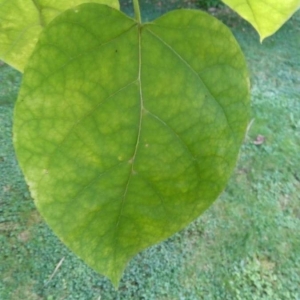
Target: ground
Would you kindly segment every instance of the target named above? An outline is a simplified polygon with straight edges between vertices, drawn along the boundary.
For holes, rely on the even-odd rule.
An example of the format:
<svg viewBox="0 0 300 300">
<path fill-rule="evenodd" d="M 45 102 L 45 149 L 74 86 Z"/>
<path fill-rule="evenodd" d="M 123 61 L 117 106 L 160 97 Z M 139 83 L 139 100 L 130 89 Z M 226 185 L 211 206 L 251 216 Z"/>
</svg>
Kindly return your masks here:
<svg viewBox="0 0 300 300">
<path fill-rule="evenodd" d="M 108 280 L 94 272 L 66 248 L 49 229 L 36 210 L 14 156 L 11 134 L 14 104 L 22 76 L 4 64 L 0 65 L 0 292 L 0 300 L 37 299 L 123 299 L 167 300 L 220 299 L 271 299 L 300 299 L 300 155 L 300 13 L 296 14 L 280 31 L 260 44 L 258 36 L 251 26 L 226 9 L 211 11 L 230 26 L 245 53 L 251 76 L 252 104 L 252 116 L 236 169 L 226 189 L 213 206 L 187 228 L 160 244 L 150 248 L 134 258 L 126 270 L 118 291 L 115 291 Z M 168 9 L 157 1 L 155 8 L 150 13 L 145 5 L 144 16 L 150 19 Z"/>
</svg>

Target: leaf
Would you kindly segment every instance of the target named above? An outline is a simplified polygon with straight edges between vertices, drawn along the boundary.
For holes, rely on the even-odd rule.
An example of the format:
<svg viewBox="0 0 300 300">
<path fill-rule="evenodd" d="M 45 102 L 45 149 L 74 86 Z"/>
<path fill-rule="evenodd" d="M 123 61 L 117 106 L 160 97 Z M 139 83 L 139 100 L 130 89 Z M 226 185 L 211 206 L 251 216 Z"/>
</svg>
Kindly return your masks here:
<svg viewBox="0 0 300 300">
<path fill-rule="evenodd" d="M 222 0 L 227 5 L 238 13 L 245 19 L 252 24 L 252 25 L 258 32 L 260 36 L 261 41 L 267 37 L 273 34 L 300 8 L 300 0 L 284 0 L 280 1 L 268 0 Z"/>
<path fill-rule="evenodd" d="M 247 124 L 249 111 L 249 82 L 244 57 L 235 39 L 227 27 L 204 12 L 188 10 L 173 11 L 150 23 L 142 25 L 120 12 L 109 7 L 95 4 L 84 4 L 57 17 L 43 32 L 25 71 L 20 94 L 15 109 L 14 142 L 17 155 L 36 205 L 50 226 L 66 245 L 96 270 L 110 278 L 116 286 L 127 263 L 138 252 L 167 238 L 187 225 L 209 207 L 222 191 L 234 167 Z"/>
<path fill-rule="evenodd" d="M 46 25 L 60 13 L 68 9 L 76 6 L 82 3 L 90 2 L 90 0 L 0 0 L 0 59 L 22 72 L 27 61 L 37 41 L 39 34 Z M 119 4 L 118 0 L 91 0 L 93 2 L 110 5 L 115 8 L 119 8 Z"/>
</svg>

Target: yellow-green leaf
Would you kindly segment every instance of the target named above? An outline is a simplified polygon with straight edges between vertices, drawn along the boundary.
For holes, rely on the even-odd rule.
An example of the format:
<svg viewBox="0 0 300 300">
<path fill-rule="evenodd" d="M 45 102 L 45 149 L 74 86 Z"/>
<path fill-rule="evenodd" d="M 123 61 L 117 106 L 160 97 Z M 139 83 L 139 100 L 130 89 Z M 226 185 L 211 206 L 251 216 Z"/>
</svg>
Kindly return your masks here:
<svg viewBox="0 0 300 300">
<path fill-rule="evenodd" d="M 44 0 L 0 0 L 0 59 L 22 72 L 27 61 L 32 52 L 41 31 L 53 18 L 63 11 L 76 6 L 82 3 L 91 2 L 106 4 L 119 9 L 119 4 L 118 0 Z"/>
<path fill-rule="evenodd" d="M 221 0 L 226 4 L 234 10 L 250 23 L 258 32 L 260 36 L 261 41 L 267 37 L 275 33 L 300 7 L 300 0 Z"/>
<path fill-rule="evenodd" d="M 150 23 L 142 25 L 118 11 L 103 5 L 84 4 L 59 16 L 43 31 L 25 70 L 21 91 L 15 109 L 14 142 L 17 155 L 31 192 L 38 208 L 50 226 L 65 243 L 69 247 L 97 271 L 108 276 L 116 286 L 127 263 L 136 254 L 147 247 L 163 240 L 183 228 L 204 211 L 221 193 L 235 165 L 244 136 L 249 114 L 249 87 L 246 63 L 239 46 L 229 29 L 219 21 L 203 12 L 188 10 L 173 11 Z"/>
</svg>

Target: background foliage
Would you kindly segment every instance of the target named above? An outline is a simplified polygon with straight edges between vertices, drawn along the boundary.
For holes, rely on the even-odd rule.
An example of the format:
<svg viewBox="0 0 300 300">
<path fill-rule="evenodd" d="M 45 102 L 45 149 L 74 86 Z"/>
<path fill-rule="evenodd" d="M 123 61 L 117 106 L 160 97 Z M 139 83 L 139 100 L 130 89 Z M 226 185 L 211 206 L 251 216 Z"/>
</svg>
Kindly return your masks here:
<svg viewBox="0 0 300 300">
<path fill-rule="evenodd" d="M 196 3 L 200 8 L 205 9 L 213 8 L 213 7 L 215 8 L 220 7 L 224 5 L 221 1 L 222 0 L 198 0 Z"/>
<path fill-rule="evenodd" d="M 298 154 L 300 145 L 300 35 L 300 16 L 299 12 L 274 36 L 268 39 L 261 45 L 254 30 L 234 14 L 224 9 L 214 12 L 231 27 L 242 46 L 248 60 L 251 73 L 252 87 L 253 122 L 242 149 L 238 167 L 223 195 L 204 215 L 184 230 L 161 244 L 146 250 L 132 261 L 121 283 L 119 291 L 115 292 L 108 281 L 90 269 L 65 248 L 43 222 L 34 206 L 15 160 L 11 139 L 12 109 L 20 83 L 20 74 L 5 65 L 0 65 L 0 250 L 0 299 L 96 299 L 136 299 L 294 299 L 300 299 L 300 211 L 299 207 L 300 177 L 300 158 Z M 63 257 L 63 263 L 53 278 L 48 281 L 56 266 Z M 159 13 L 159 11 L 143 13 L 150 18 L 150 13 Z M 260 146 L 253 143 L 259 140 L 263 141 Z M 258 139 L 258 134 L 265 138 Z"/>
<path fill-rule="evenodd" d="M 74 6 L 89 2 L 89 0 L 73 0 L 57 1 L 53 0 L 49 1 L 42 0 L 38 1 L 0 0 L 0 38 L 1 42 L 0 53 L 0 58 L 18 70 L 22 72 L 28 59 L 34 48 L 40 33 L 47 24 L 62 12 L 71 7 Z M 94 0 L 93 2 L 109 5 L 117 9 L 119 8 L 119 0 Z"/>
<path fill-rule="evenodd" d="M 156 0 L 139 0 L 141 8 L 143 20 L 148 21 L 146 20 L 151 20 L 172 9 L 189 8 L 195 8 L 205 10 L 212 8 L 214 11 L 214 8 L 221 7 L 225 5 L 219 0 L 172 0 L 168 1 Z M 132 0 L 120 0 L 121 9 L 128 14 L 133 15 Z"/>
</svg>

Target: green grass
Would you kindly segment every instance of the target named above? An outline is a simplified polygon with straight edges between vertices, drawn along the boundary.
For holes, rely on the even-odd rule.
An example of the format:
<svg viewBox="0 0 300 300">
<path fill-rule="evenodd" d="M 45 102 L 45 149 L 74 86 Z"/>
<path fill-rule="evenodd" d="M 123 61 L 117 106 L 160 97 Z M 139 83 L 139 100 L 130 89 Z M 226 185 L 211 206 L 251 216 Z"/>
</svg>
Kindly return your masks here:
<svg viewBox="0 0 300 300">
<path fill-rule="evenodd" d="M 198 299 L 271 299 L 300 299 L 300 112 L 300 17 L 299 13 L 274 36 L 268 39 L 261 45 L 257 35 L 247 24 L 232 14 L 223 11 L 218 13 L 220 18 L 230 25 L 244 50 L 249 64 L 252 82 L 252 116 L 254 120 L 243 145 L 238 165 L 225 191 L 211 208 L 187 228 L 164 242 L 148 249 L 133 259 L 126 270 L 118 291 L 114 291 L 109 281 L 94 272 L 66 248 L 55 236 L 43 221 L 36 210 L 15 159 L 11 138 L 12 112 L 21 78 L 20 74 L 5 65 L 0 65 L 0 300 L 43 299 L 101 299 L 189 300 Z M 261 146 L 253 143 L 258 135 L 265 136 L 265 141 Z M 62 257 L 64 261 L 49 283 L 49 278 Z"/>
</svg>

